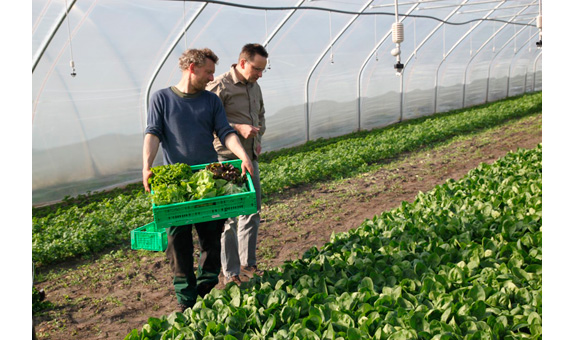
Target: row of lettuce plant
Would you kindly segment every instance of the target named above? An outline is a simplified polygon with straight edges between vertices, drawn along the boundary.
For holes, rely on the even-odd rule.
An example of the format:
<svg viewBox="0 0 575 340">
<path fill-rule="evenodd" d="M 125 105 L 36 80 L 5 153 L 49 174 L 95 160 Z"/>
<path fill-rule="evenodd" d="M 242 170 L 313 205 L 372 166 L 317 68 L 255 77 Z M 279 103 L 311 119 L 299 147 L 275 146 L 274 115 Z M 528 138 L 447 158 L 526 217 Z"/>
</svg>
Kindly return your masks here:
<svg viewBox="0 0 575 340">
<path fill-rule="evenodd" d="M 50 207 L 38 210 L 38 216 L 32 216 L 32 258 L 38 267 L 48 264 L 61 262 L 75 257 L 87 255 L 102 251 L 116 245 L 124 244 L 130 240 L 129 231 L 146 224 L 153 220 L 150 197 L 139 187 L 126 192 L 115 191 L 116 195 L 103 195 L 101 199 L 89 200 L 83 205 L 66 204 L 59 208 Z"/>
<path fill-rule="evenodd" d="M 277 192 L 292 186 L 324 180 L 345 178 L 353 174 L 365 172 L 370 165 L 394 157 L 403 152 L 407 152 L 457 136 L 472 133 L 478 130 L 494 126 L 507 120 L 521 117 L 536 112 L 541 112 L 542 104 L 542 95 L 540 92 L 519 97 L 510 98 L 493 103 L 412 120 L 374 131 L 352 134 L 341 139 L 337 138 L 311 143 L 284 153 L 270 153 L 262 158 L 260 169 L 262 176 L 262 191 L 268 193 Z"/>
<path fill-rule="evenodd" d="M 490 165 L 482 164 L 458 181 L 449 180 L 426 193 L 420 193 L 412 203 L 404 202 L 400 207 L 365 221 L 357 229 L 332 235 L 330 242 L 320 249 L 312 248 L 298 260 L 284 263 L 281 267 L 268 272 L 239 287 L 231 283 L 222 290 L 214 290 L 183 313 L 177 312 L 158 318 L 152 318 L 139 330 L 133 329 L 124 340 L 149 339 L 352 339 L 428 339 L 433 340 L 456 339 L 542 339 L 542 146 L 533 149 L 512 152 Z"/>
<path fill-rule="evenodd" d="M 368 165 L 395 157 L 404 152 L 445 140 L 455 136 L 498 125 L 508 120 L 541 112 L 542 96 L 539 92 L 463 110 L 459 110 L 405 122 L 381 129 L 356 133 L 327 140 L 314 141 L 298 147 L 263 154 L 260 163 L 263 195 L 272 194 L 291 186 L 350 176 L 366 169 Z M 60 204 L 39 208 L 33 208 L 32 251 L 33 260 L 39 268 L 47 264 L 61 262 L 78 256 L 89 255 L 116 245 L 129 243 L 129 231 L 153 221 L 151 202 L 140 184 L 134 184 L 124 191 L 116 190 L 110 193 L 97 193 L 67 199 Z"/>
</svg>

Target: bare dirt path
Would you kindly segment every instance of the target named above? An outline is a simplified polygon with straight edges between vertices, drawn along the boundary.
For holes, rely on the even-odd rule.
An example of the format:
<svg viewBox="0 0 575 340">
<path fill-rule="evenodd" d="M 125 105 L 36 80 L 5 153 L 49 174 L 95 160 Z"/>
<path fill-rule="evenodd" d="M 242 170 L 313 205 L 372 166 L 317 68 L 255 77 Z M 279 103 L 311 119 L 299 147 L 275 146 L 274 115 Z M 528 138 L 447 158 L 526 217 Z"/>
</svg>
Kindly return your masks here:
<svg viewBox="0 0 575 340">
<path fill-rule="evenodd" d="M 268 197 L 262 211 L 263 222 L 260 228 L 258 247 L 260 267 L 269 268 L 280 266 L 284 261 L 297 259 L 313 245 L 319 248 L 329 240 L 331 234 L 356 228 L 365 220 L 400 206 L 403 201 L 411 202 L 420 191 L 425 192 L 451 178 L 457 180 L 482 162 L 491 163 L 509 152 L 522 148 L 532 148 L 542 141 L 542 129 L 541 114 L 511 122 L 499 127 L 470 136 L 463 136 L 442 145 L 407 154 L 384 163 L 380 169 L 351 179 L 298 187 L 281 194 Z M 46 300 L 54 305 L 53 309 L 35 316 L 36 332 L 39 339 L 122 339 L 133 329 L 140 329 L 150 317 L 160 317 L 174 312 L 176 302 L 172 289 L 169 267 L 163 253 L 131 250 L 128 245 L 96 258 L 67 263 L 51 269 L 65 270 L 65 274 L 52 275 L 46 274 L 42 282 L 37 283 L 37 287 L 46 290 Z"/>
</svg>

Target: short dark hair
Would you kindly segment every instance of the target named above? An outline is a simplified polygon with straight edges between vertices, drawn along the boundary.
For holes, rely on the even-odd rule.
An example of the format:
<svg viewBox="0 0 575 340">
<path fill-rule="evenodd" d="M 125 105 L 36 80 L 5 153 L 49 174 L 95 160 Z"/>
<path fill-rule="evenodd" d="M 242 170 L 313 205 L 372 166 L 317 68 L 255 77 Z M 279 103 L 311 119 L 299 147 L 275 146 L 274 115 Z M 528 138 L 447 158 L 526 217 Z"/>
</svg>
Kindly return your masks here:
<svg viewBox="0 0 575 340">
<path fill-rule="evenodd" d="M 187 70 L 192 63 L 200 67 L 204 65 L 206 59 L 211 59 L 216 65 L 219 59 L 215 53 L 211 49 L 207 48 L 201 49 L 189 49 L 184 52 L 179 59 L 179 66 L 182 71 Z"/>
<path fill-rule="evenodd" d="M 263 56 L 262 57 L 268 58 L 268 53 L 263 45 L 255 43 L 250 43 L 245 45 L 244 45 L 240 53 L 239 59 L 245 59 L 251 62 L 256 54 Z"/>
</svg>

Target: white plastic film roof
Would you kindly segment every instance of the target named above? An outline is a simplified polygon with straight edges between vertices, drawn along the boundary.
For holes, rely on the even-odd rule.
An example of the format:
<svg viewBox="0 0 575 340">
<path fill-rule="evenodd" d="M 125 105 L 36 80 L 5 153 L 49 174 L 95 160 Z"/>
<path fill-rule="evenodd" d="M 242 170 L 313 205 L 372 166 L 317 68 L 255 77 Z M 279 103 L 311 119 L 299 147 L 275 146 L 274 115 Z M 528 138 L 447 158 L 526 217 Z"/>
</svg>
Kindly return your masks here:
<svg viewBox="0 0 575 340">
<path fill-rule="evenodd" d="M 117 0 L 32 0 L 32 92 L 33 203 L 42 203 L 141 179 L 143 133 L 146 127 L 148 98 L 153 91 L 176 84 L 181 76 L 176 62 L 184 49 L 209 47 L 220 57 L 215 74 L 224 73 L 237 60 L 240 49 L 245 43 L 256 42 L 264 44 L 269 52 L 268 70 L 259 81 L 264 95 L 267 129 L 263 139 L 263 152 L 288 147 L 321 137 L 328 138 L 359 130 L 385 126 L 404 120 L 484 103 L 542 89 L 542 49 L 537 46 L 542 36 L 536 20 L 542 12 L 539 0 L 332 0 L 221 1 Z M 389 52 L 397 46 L 392 40 L 391 27 L 396 20 L 404 24 L 404 38 L 400 45 L 399 60 Z M 403 72 L 397 75 L 394 64 L 404 64 Z"/>
</svg>

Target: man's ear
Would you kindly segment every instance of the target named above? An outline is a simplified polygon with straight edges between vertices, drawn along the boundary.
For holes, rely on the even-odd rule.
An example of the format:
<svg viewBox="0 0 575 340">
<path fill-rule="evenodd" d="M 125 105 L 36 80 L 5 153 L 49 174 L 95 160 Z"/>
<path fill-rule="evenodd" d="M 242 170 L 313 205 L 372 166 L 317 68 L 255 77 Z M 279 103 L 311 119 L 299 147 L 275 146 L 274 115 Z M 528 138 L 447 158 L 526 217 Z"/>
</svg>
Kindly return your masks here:
<svg viewBox="0 0 575 340">
<path fill-rule="evenodd" d="M 242 69 L 245 69 L 245 65 L 247 62 L 247 60 L 245 59 L 240 59 L 239 64 Z"/>
<path fill-rule="evenodd" d="M 194 63 L 190 63 L 190 65 L 188 69 L 192 75 L 193 74 L 194 74 L 195 65 Z"/>
</svg>

